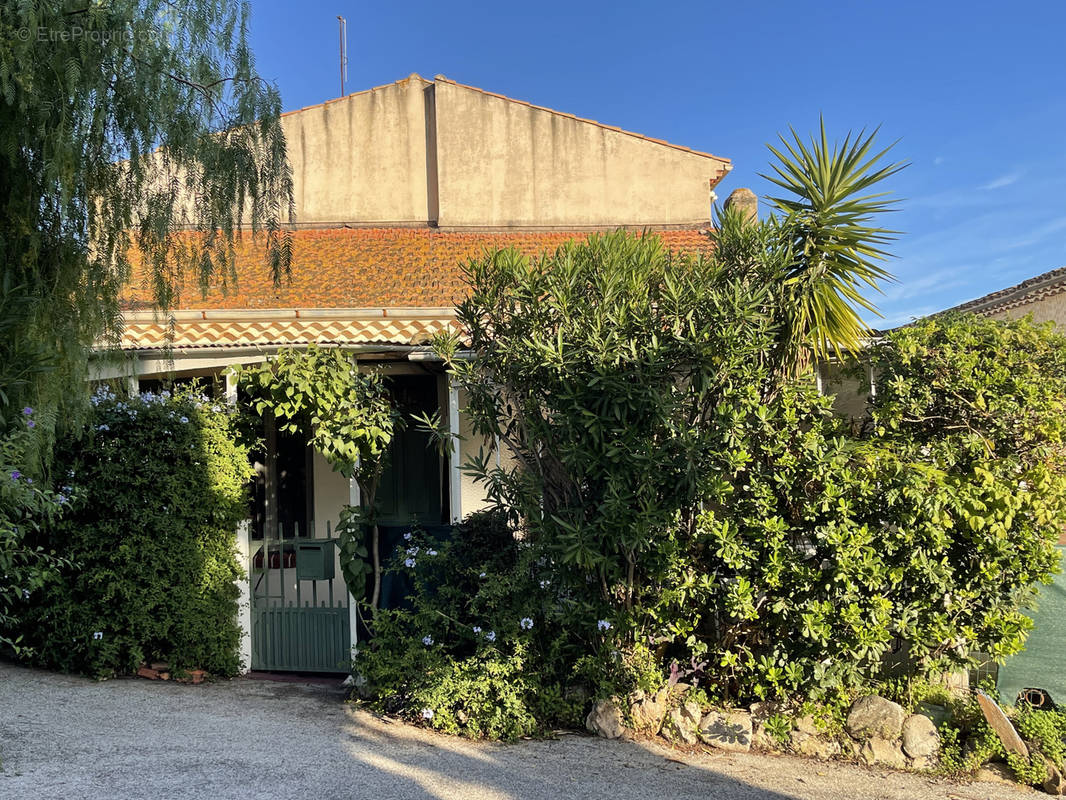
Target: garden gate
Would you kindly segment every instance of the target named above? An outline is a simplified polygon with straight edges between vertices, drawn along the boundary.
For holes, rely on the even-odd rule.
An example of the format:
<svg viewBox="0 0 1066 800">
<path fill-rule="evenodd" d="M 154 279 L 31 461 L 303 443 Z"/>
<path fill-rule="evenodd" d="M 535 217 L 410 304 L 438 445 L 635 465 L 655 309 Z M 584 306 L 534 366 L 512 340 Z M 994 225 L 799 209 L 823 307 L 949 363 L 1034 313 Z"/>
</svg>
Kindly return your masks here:
<svg viewBox="0 0 1066 800">
<path fill-rule="evenodd" d="M 327 523 L 326 538 L 315 538 L 313 522 L 308 537 L 284 538 L 280 531 L 277 539 L 260 539 L 251 541 L 248 571 L 250 581 L 252 669 L 268 671 L 343 672 L 349 668 L 351 641 L 348 594 L 340 571 L 338 550 Z"/>
</svg>

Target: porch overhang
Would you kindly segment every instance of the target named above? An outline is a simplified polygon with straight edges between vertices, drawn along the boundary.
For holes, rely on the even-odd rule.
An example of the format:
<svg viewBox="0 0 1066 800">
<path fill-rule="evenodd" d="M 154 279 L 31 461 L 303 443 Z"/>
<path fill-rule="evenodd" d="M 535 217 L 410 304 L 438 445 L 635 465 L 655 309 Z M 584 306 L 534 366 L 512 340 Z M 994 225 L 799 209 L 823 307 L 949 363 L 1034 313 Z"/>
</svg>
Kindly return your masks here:
<svg viewBox="0 0 1066 800">
<path fill-rule="evenodd" d="M 327 309 L 181 310 L 169 312 L 134 310 L 124 312 L 120 346 L 123 351 L 147 354 L 152 351 L 173 353 L 200 349 L 273 348 L 313 343 L 328 346 L 380 346 L 400 348 L 426 347 L 436 334 L 456 328 L 454 309 L 449 307 L 429 308 L 399 308 L 333 308 Z"/>
</svg>

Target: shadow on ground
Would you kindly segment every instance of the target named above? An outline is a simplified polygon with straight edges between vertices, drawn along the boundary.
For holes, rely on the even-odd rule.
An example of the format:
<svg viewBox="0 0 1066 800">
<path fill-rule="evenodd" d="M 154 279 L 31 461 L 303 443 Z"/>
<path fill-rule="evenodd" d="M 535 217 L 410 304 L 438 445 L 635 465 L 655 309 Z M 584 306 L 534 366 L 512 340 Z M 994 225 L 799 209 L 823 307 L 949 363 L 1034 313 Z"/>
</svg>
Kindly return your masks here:
<svg viewBox="0 0 1066 800">
<path fill-rule="evenodd" d="M 767 755 L 680 755 L 650 743 L 610 742 L 578 734 L 508 746 L 465 741 L 378 718 L 345 705 L 339 686 L 240 680 L 193 686 L 138 680 L 93 681 L 0 663 L 0 798 L 234 798 L 322 800 L 345 798 L 436 800 L 543 800 L 558 798 L 609 798 L 613 800 L 823 800 L 875 798 L 994 800 L 1033 796 L 1031 792 L 989 784 L 959 785 L 901 773 Z"/>
</svg>

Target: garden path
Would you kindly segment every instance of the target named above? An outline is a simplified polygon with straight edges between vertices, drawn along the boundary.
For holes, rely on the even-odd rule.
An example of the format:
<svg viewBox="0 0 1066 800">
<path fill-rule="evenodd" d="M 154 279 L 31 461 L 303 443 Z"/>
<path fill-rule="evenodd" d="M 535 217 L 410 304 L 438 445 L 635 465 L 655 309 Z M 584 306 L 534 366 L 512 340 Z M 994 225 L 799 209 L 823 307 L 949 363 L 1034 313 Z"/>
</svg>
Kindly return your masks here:
<svg viewBox="0 0 1066 800">
<path fill-rule="evenodd" d="M 1004 800 L 1039 796 L 1028 790 L 988 783 L 960 784 L 889 771 L 767 755 L 681 755 L 648 743 L 610 742 L 578 734 L 508 746 L 463 741 L 378 718 L 344 705 L 338 687 L 241 679 L 194 686 L 131 679 L 99 682 L 0 663 L 0 798 L 71 799 L 258 799 L 328 800 L 342 798 L 441 800 L 545 800 L 557 798 L 608 798 L 612 800 L 874 800 Z"/>
</svg>

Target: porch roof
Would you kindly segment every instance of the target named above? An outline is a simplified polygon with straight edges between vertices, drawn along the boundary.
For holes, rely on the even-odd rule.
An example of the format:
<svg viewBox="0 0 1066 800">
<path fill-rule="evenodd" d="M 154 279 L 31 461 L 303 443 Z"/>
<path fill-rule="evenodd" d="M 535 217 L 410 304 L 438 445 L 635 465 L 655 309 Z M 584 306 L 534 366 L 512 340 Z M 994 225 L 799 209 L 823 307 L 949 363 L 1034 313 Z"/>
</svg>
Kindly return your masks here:
<svg viewBox="0 0 1066 800">
<path fill-rule="evenodd" d="M 443 308 L 261 309 L 257 310 L 214 310 L 180 311 L 163 314 L 146 310 L 125 312 L 121 347 L 125 350 L 146 350 L 261 346 L 265 347 L 315 343 L 326 345 L 355 345 L 380 344 L 417 346 L 427 344 L 435 334 L 455 326 L 453 307 Z"/>
</svg>

